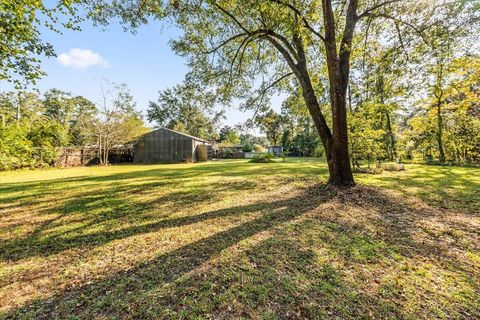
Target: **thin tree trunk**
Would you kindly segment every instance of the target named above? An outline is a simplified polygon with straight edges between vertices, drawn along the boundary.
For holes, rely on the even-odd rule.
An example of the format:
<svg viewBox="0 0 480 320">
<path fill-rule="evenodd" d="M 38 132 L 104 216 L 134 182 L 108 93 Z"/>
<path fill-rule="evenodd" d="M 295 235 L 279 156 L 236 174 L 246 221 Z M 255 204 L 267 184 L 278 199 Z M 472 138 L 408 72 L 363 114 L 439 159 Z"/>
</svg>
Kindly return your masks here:
<svg viewBox="0 0 480 320">
<path fill-rule="evenodd" d="M 379 97 L 379 102 L 383 107 L 384 113 L 386 118 L 385 127 L 387 135 L 387 153 L 389 161 L 393 161 L 396 155 L 395 137 L 392 128 L 390 113 L 388 109 L 385 105 L 385 99 L 384 95 L 385 91 L 385 87 L 383 75 L 383 70 L 380 68 L 378 68 L 377 73 L 378 73 L 377 84 L 377 93 Z"/>
<path fill-rule="evenodd" d="M 437 103 L 437 141 L 439 152 L 439 159 L 440 163 L 444 163 L 445 161 L 445 156 L 443 144 L 443 121 L 441 111 L 441 106 L 442 104 L 441 99 L 440 97 Z"/>
<path fill-rule="evenodd" d="M 101 165 L 103 164 L 102 151 L 102 143 L 101 134 L 99 134 L 98 143 L 98 152 L 99 164 Z"/>
<path fill-rule="evenodd" d="M 21 111 L 20 107 L 21 103 L 21 96 L 19 92 L 18 95 L 18 100 L 16 112 L 16 124 L 18 128 L 21 116 Z"/>
<path fill-rule="evenodd" d="M 386 129 L 388 138 L 389 150 L 388 155 L 389 153 L 389 161 L 393 161 L 396 156 L 397 152 L 396 151 L 396 143 L 394 134 L 392 129 L 391 120 L 390 114 L 388 110 L 385 110 L 386 120 Z"/>
<path fill-rule="evenodd" d="M 103 163 L 104 165 L 108 165 L 108 137 L 105 137 L 104 142 Z"/>
</svg>

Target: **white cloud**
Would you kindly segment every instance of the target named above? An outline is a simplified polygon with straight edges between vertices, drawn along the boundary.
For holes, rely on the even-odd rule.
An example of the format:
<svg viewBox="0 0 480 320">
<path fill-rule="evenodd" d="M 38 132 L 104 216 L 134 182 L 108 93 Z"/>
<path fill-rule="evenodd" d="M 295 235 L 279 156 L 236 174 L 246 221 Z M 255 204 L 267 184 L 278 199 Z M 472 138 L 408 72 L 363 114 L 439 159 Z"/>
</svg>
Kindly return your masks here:
<svg viewBox="0 0 480 320">
<path fill-rule="evenodd" d="M 87 68 L 93 66 L 109 67 L 109 62 L 105 59 L 99 54 L 92 51 L 93 50 L 85 49 L 73 48 L 68 51 L 68 53 L 62 53 L 58 55 L 57 60 L 61 65 L 74 68 L 81 69 Z"/>
</svg>

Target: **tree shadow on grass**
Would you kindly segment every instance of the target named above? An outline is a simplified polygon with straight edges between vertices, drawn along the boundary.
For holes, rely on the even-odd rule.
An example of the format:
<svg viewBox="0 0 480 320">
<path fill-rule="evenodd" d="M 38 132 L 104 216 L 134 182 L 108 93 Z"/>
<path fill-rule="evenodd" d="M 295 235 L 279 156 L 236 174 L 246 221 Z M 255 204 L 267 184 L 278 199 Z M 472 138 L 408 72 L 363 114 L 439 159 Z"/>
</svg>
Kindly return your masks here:
<svg viewBox="0 0 480 320">
<path fill-rule="evenodd" d="M 478 244 L 455 243 L 444 238 L 449 234 L 441 234 L 436 238 L 431 234 L 437 226 L 434 222 L 445 219 L 445 228 L 462 229 L 467 240 L 476 239 L 474 224 L 449 219 L 444 211 L 417 203 L 412 203 L 382 190 L 360 186 L 349 190 L 336 189 L 316 185 L 288 198 L 212 211 L 196 216 L 173 219 L 153 224 L 148 231 L 157 231 L 164 227 L 177 227 L 221 217 L 255 215 L 254 219 L 160 255 L 154 259 L 88 284 L 58 292 L 55 296 L 35 301 L 7 313 L 6 318 L 62 319 L 67 318 L 136 318 L 140 319 L 177 318 L 236 318 L 329 319 L 414 318 L 429 319 L 439 317 L 470 319 L 480 316 L 480 309 L 474 297 L 480 293 L 474 282 L 479 276 L 478 269 L 468 270 L 469 263 L 453 251 L 462 253 Z M 445 276 L 449 281 L 441 282 Z"/>
<path fill-rule="evenodd" d="M 0 209 L 5 209 L 12 203 L 27 200 L 19 205 L 28 204 L 33 204 L 40 203 L 41 199 L 32 199 L 36 196 L 44 197 L 55 194 L 62 191 L 67 184 L 80 185 L 84 187 L 96 187 L 102 184 L 119 184 L 126 182 L 140 179 L 141 181 L 154 183 L 160 180 L 166 183 L 170 183 L 174 184 L 183 179 L 188 179 L 202 177 L 210 177 L 220 180 L 225 177 L 240 177 L 249 179 L 261 176 L 297 174 L 298 175 L 316 176 L 319 174 L 326 174 L 326 167 L 319 162 L 312 161 L 304 163 L 295 163 L 294 167 L 285 166 L 282 162 L 270 164 L 254 164 L 242 161 L 236 162 L 212 162 L 195 165 L 176 166 L 172 168 L 168 165 L 157 165 L 152 169 L 146 169 L 141 165 L 137 165 L 135 170 L 126 172 L 103 175 L 89 176 L 82 176 L 34 181 L 3 183 L 0 186 Z M 14 195 L 19 192 L 23 194 Z"/>
<path fill-rule="evenodd" d="M 286 223 L 317 207 L 334 196 L 335 190 L 326 187 L 322 187 L 324 191 L 319 194 L 317 185 L 294 197 L 270 202 L 263 202 L 205 213 L 198 216 L 181 218 L 163 222 L 147 227 L 150 231 L 159 229 L 163 227 L 176 227 L 217 217 L 238 216 L 259 212 L 260 216 L 250 221 L 189 244 L 134 267 L 127 271 L 123 271 L 88 285 L 64 291 L 49 299 L 38 301 L 7 314 L 6 318 L 24 317 L 28 318 L 45 319 L 73 317 L 90 318 L 101 316 L 119 318 L 130 318 L 129 309 L 140 299 L 150 292 L 167 285 L 199 267 L 204 263 L 218 256 L 223 250 L 227 249 L 243 240 Z M 146 230 L 137 230 L 138 233 Z M 313 191 L 316 196 L 312 196 Z"/>
<path fill-rule="evenodd" d="M 155 165 L 153 169 L 149 168 L 153 165 L 136 165 L 132 171 L 104 175 L 84 176 L 50 179 L 34 181 L 1 183 L 0 188 L 0 195 L 6 194 L 6 197 L 0 197 L 0 205 L 19 200 L 38 194 L 39 195 L 45 194 L 45 190 L 60 189 L 66 184 L 76 184 L 84 186 L 98 186 L 98 183 L 107 183 L 111 184 L 131 180 L 135 180 L 140 178 L 145 181 L 161 179 L 167 181 L 175 181 L 183 179 L 190 179 L 196 177 L 216 177 L 220 179 L 223 177 L 239 177 L 250 178 L 262 175 L 281 175 L 290 174 L 315 176 L 319 173 L 326 174 L 327 170 L 325 165 L 316 159 L 316 161 L 296 162 L 294 166 L 288 166 L 292 164 L 279 162 L 270 164 L 256 164 L 243 161 L 208 162 L 196 165 L 179 165 L 172 167 L 169 165 Z M 23 191 L 32 191 L 24 195 L 14 196 L 8 196 L 8 194 Z"/>
<path fill-rule="evenodd" d="M 233 163 L 228 162 L 176 168 L 165 166 L 157 166 L 153 169 L 140 168 L 133 171 L 111 174 L 103 176 L 85 176 L 38 181 L 3 184 L 0 188 L 0 209 L 3 213 L 0 222 L 2 232 L 14 234 L 16 229 L 30 222 L 32 231 L 20 236 L 11 237 L 0 244 L 0 257 L 7 262 L 37 256 L 47 256 L 67 249 L 76 248 L 87 249 L 140 233 L 150 232 L 169 225 L 168 219 L 172 212 L 191 206 L 194 215 L 195 204 L 210 204 L 220 199 L 228 192 L 262 188 L 261 179 L 255 178 L 259 175 L 265 178 L 275 174 L 290 174 L 292 169 L 281 166 L 255 165 L 245 162 Z M 306 174 L 310 173 L 312 162 L 295 169 Z M 195 177 L 200 184 L 184 190 L 185 184 Z M 161 191 L 159 196 L 154 199 L 142 199 L 142 195 L 152 196 L 154 190 Z M 165 209 L 157 210 L 158 205 L 169 206 Z M 79 191 L 65 192 L 65 188 L 75 190 L 80 187 Z M 28 211 L 31 222 L 23 217 Z M 119 228 L 119 224 L 125 222 L 125 227 Z M 205 177 L 207 182 L 202 181 L 199 177 Z M 283 180 L 276 178 L 275 183 Z M 235 177 L 242 177 L 237 181 Z"/>
<path fill-rule="evenodd" d="M 233 188 L 238 191 L 255 189 L 258 185 L 253 181 L 243 181 L 239 183 L 220 182 L 204 185 L 185 191 L 170 191 L 174 184 L 164 181 L 135 184 L 120 185 L 106 191 L 90 191 L 82 193 L 75 193 L 71 198 L 65 198 L 59 203 L 39 210 L 39 214 L 60 213 L 54 217 L 43 221 L 35 226 L 34 230 L 21 237 L 16 237 L 10 240 L 5 240 L 0 243 L 0 258 L 4 261 L 12 261 L 38 256 L 47 256 L 58 253 L 64 250 L 77 248 L 86 249 L 100 246 L 111 241 L 161 229 L 177 227 L 235 214 L 241 211 L 242 207 L 214 211 L 196 214 L 195 209 L 198 203 L 210 204 L 220 199 L 225 192 Z M 136 200 L 136 194 L 144 192 L 151 192 L 154 187 L 169 188 L 167 193 L 150 200 Z M 191 215 L 174 218 L 169 217 L 176 211 L 183 210 L 191 206 Z M 68 226 L 65 231 L 51 231 L 57 227 L 63 227 Z M 156 205 L 169 206 L 164 210 L 157 210 Z M 79 216 L 64 222 L 70 215 Z M 133 195 L 132 199 L 126 199 L 128 195 Z M 97 229 L 92 233 L 91 228 Z M 16 228 L 15 224 L 9 228 Z"/>
</svg>

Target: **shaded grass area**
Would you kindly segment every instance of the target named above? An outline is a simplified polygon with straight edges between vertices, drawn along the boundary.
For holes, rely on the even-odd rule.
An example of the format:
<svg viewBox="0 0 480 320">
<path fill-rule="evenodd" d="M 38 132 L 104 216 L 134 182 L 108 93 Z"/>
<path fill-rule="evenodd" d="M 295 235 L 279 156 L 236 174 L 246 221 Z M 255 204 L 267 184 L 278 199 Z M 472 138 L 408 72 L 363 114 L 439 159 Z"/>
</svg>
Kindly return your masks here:
<svg viewBox="0 0 480 320">
<path fill-rule="evenodd" d="M 422 319 L 443 318 L 472 319 L 480 317 L 480 170 L 473 168 L 407 166 L 406 172 L 387 172 L 380 175 L 357 175 L 359 186 L 349 190 L 333 188 L 323 185 L 327 172 L 324 162 L 313 159 L 289 159 L 269 164 L 256 164 L 235 160 L 198 164 L 100 167 L 4 173 L 0 175 L 0 309 L 3 318 L 75 319 L 110 318 L 154 319 L 233 318 L 290 319 L 303 318 L 336 319 L 380 318 L 393 319 Z"/>
</svg>

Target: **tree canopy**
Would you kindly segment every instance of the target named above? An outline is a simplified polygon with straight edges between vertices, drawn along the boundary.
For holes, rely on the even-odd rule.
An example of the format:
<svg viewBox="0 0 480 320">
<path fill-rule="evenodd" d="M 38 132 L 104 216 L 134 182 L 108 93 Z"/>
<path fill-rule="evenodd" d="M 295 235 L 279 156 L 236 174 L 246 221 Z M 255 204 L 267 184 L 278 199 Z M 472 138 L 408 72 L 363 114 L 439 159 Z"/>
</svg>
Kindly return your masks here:
<svg viewBox="0 0 480 320">
<path fill-rule="evenodd" d="M 150 101 L 147 113 L 147 119 L 159 126 L 187 133 L 191 135 L 207 139 L 216 139 L 215 135 L 219 122 L 223 116 L 223 112 L 214 110 L 216 98 L 207 92 L 203 92 L 190 84 L 186 83 L 165 90 L 159 93 L 159 99 L 155 102 Z"/>
<path fill-rule="evenodd" d="M 69 1 L 65 0 L 53 1 L 24 0 L 20 1 L 0 0 L 0 80 L 5 80 L 9 82 L 13 82 L 17 88 L 25 85 L 25 83 L 35 83 L 36 80 L 45 75 L 40 66 L 40 56 L 52 57 L 56 55 L 53 46 L 49 43 L 42 40 L 40 32 L 40 26 L 53 32 L 60 32 L 60 28 L 73 29 L 78 29 L 78 23 L 80 20 L 76 10 L 79 7 L 72 4 L 77 1 Z"/>
</svg>

